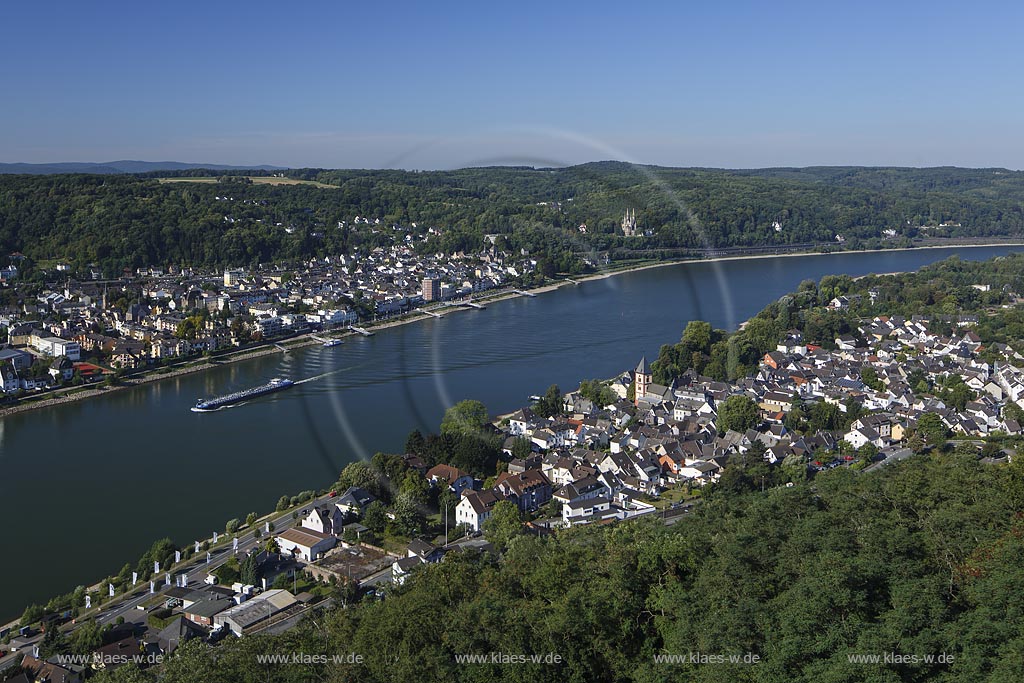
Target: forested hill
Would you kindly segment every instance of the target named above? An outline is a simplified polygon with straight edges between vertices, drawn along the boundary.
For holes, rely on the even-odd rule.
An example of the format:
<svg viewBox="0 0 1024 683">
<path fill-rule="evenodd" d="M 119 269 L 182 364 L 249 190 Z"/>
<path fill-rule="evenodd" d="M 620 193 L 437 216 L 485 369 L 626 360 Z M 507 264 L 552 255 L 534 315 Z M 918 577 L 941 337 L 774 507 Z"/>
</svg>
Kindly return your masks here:
<svg viewBox="0 0 1024 683">
<path fill-rule="evenodd" d="M 170 161 L 154 162 L 127 160 L 106 162 L 9 163 L 0 163 L 0 174 L 54 174 L 87 173 L 96 174 L 145 173 L 159 171 L 176 171 L 200 169 L 216 171 L 243 171 L 254 170 L 265 171 L 284 170 L 280 167 L 262 165 L 258 166 L 240 166 L 201 164 Z"/>
<path fill-rule="evenodd" d="M 1020 590 L 1024 552 L 1024 478 L 1021 464 L 985 465 L 974 456 L 955 453 L 917 456 L 877 472 L 859 474 L 843 467 L 791 488 L 717 490 L 686 519 L 667 527 L 659 519 L 575 527 L 552 538 L 513 537 L 502 558 L 455 552 L 436 565 L 425 565 L 381 602 L 367 602 L 317 615 L 283 636 L 249 636 L 211 650 L 198 639 L 180 647 L 157 678 L 130 666 L 97 676 L 96 682 L 396 681 L 762 682 L 881 681 L 973 683 L 1024 680 L 1024 593 Z M 493 652 L 559 657 L 558 662 L 534 664 L 459 663 L 465 655 L 486 656 Z M 314 665 L 261 663 L 261 656 L 306 653 Z M 746 663 L 687 660 L 692 656 L 749 658 Z M 884 661 L 890 655 L 916 660 Z"/>
<path fill-rule="evenodd" d="M 685 255 L 686 250 L 742 246 L 834 244 L 838 234 L 851 246 L 907 246 L 917 236 L 981 237 L 1024 233 L 1024 173 L 997 169 L 818 168 L 743 170 L 661 168 L 605 162 L 555 169 L 498 167 L 429 172 L 304 169 L 285 171 L 292 184 L 280 184 L 268 177 L 194 178 L 207 170 L 162 171 L 143 175 L 0 175 L 0 252 L 19 252 L 38 262 L 59 259 L 79 266 L 94 262 L 110 273 L 125 267 L 181 265 L 208 266 L 240 265 L 340 252 L 388 242 L 395 233 L 352 225 L 356 215 L 423 236 L 431 226 L 443 232 L 420 247 L 426 252 L 476 251 L 484 245 L 484 234 L 505 234 L 504 246 L 564 262 L 566 256 L 608 252 L 612 259 Z M 619 225 L 625 210 L 635 209 L 638 236 L 623 237 Z"/>
</svg>

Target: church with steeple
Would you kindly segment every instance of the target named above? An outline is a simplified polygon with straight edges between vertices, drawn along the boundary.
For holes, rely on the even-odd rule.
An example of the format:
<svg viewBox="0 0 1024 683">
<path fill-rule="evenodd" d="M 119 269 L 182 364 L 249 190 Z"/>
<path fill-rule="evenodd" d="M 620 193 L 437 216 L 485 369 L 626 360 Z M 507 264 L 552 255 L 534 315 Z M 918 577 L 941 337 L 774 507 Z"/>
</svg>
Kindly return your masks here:
<svg viewBox="0 0 1024 683">
<path fill-rule="evenodd" d="M 621 228 L 624 236 L 630 237 L 637 235 L 637 223 L 635 215 L 635 209 L 627 209 L 621 223 Z"/>
<path fill-rule="evenodd" d="M 647 392 L 648 388 L 652 382 L 652 375 L 650 367 L 645 356 L 641 358 L 634 372 L 634 404 L 638 405 L 640 400 Z"/>
</svg>

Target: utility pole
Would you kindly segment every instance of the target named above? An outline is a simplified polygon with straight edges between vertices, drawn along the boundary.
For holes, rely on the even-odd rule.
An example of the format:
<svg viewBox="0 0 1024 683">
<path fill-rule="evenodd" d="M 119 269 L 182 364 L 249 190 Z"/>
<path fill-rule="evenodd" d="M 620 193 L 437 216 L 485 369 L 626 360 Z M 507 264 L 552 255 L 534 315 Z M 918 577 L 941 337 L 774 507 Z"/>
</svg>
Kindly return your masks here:
<svg viewBox="0 0 1024 683">
<path fill-rule="evenodd" d="M 444 518 L 445 534 L 445 546 L 447 547 L 449 543 L 448 528 L 448 510 L 449 504 L 446 499 L 445 506 L 445 514 Z"/>
</svg>

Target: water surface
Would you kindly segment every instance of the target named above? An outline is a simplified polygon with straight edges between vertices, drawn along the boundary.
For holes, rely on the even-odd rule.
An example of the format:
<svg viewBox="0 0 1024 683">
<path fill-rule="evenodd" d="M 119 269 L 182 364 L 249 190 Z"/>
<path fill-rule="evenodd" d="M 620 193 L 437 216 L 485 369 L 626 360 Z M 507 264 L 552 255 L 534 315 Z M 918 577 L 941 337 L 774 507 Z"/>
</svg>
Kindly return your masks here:
<svg viewBox="0 0 1024 683">
<path fill-rule="evenodd" d="M 5 560 L 0 567 L 0 623 L 17 616 L 28 602 L 44 602 L 51 596 L 97 580 L 136 560 L 154 540 L 167 535 L 183 545 L 221 529 L 227 519 L 271 509 L 282 494 L 327 487 L 346 463 L 377 451 L 400 451 L 410 429 L 435 429 L 448 405 L 465 398 L 481 399 L 492 413 L 510 412 L 553 383 L 572 390 L 582 378 L 609 377 L 634 366 L 642 354 L 653 360 L 662 344 L 676 342 L 689 319 L 704 319 L 729 330 L 805 280 L 831 274 L 857 275 L 911 270 L 955 254 L 975 261 L 1017 250 L 1011 247 L 977 247 L 691 263 L 643 270 L 563 288 L 532 298 L 520 298 L 380 332 L 371 338 L 353 337 L 335 348 L 312 347 L 223 366 L 207 372 L 173 378 L 97 398 L 0 418 L 0 508 L 7 523 Z M 312 378 L 295 388 L 210 414 L 190 413 L 195 400 L 263 383 L 273 377 Z"/>
</svg>

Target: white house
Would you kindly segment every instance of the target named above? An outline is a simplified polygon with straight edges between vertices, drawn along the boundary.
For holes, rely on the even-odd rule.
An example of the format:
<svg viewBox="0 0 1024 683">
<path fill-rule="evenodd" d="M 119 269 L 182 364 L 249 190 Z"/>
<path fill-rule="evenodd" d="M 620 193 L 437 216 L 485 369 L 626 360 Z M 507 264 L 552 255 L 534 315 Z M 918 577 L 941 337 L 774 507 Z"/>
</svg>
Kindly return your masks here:
<svg viewBox="0 0 1024 683">
<path fill-rule="evenodd" d="M 352 486 L 335 499 L 335 507 L 343 514 L 351 514 L 362 516 L 368 506 L 377 499 L 374 496 L 364 489 L 360 487 Z"/>
<path fill-rule="evenodd" d="M 358 315 L 355 311 L 351 311 L 347 309 L 329 309 L 319 311 L 319 315 L 324 325 L 340 325 L 352 324 L 358 321 Z"/>
<path fill-rule="evenodd" d="M 839 310 L 844 309 L 849 307 L 850 303 L 849 299 L 844 296 L 838 296 L 840 297 L 833 298 L 828 305 L 828 308 L 835 310 Z M 839 238 L 837 235 L 837 241 Z"/>
<path fill-rule="evenodd" d="M 867 443 L 871 443 L 880 449 L 886 445 L 886 439 L 880 436 L 878 432 L 872 427 L 863 427 L 858 429 L 853 429 L 844 435 L 844 440 L 851 444 L 854 448 L 858 449 Z"/>
<path fill-rule="evenodd" d="M 598 514 L 602 512 L 607 512 L 610 508 L 610 499 L 606 497 L 603 496 L 582 500 L 573 501 L 563 505 L 562 510 L 563 522 L 568 525 L 572 524 L 574 520 L 578 520 Z"/>
<path fill-rule="evenodd" d="M 531 430 L 531 424 L 534 419 L 532 411 L 528 408 L 524 408 L 512 414 L 509 418 L 509 433 L 513 436 L 521 436 L 528 435 Z"/>
<path fill-rule="evenodd" d="M 68 380 L 72 379 L 74 372 L 73 364 L 67 358 L 61 357 L 57 357 L 51 364 L 48 373 L 57 381 Z"/>
<path fill-rule="evenodd" d="M 282 319 L 276 316 L 266 316 L 258 318 L 255 322 L 259 332 L 264 337 L 271 336 L 280 333 L 284 327 Z"/>
<path fill-rule="evenodd" d="M 395 561 L 392 566 L 392 579 L 395 584 L 399 585 L 403 584 L 407 575 L 414 569 L 423 564 L 418 557 L 405 557 Z"/>
<path fill-rule="evenodd" d="M 474 531 L 480 531 L 484 522 L 489 517 L 494 506 L 501 499 L 492 491 L 470 491 L 466 493 L 455 509 L 456 524 L 464 524 Z"/>
<path fill-rule="evenodd" d="M 586 501 L 608 496 L 610 492 L 607 486 L 596 478 L 591 476 L 587 476 L 563 487 L 553 494 L 553 498 L 559 501 L 563 506 L 582 501 Z"/>
<path fill-rule="evenodd" d="M 81 348 L 79 343 L 51 336 L 47 337 L 32 335 L 31 340 L 31 345 L 41 353 L 53 357 L 66 356 L 69 360 L 74 361 L 80 360 L 81 354 Z"/>
<path fill-rule="evenodd" d="M 277 542 L 282 554 L 290 553 L 297 558 L 310 562 L 317 560 L 323 554 L 334 547 L 337 541 L 335 537 L 309 529 L 299 528 L 292 528 L 283 532 L 276 537 Z"/>
<path fill-rule="evenodd" d="M 302 528 L 326 535 L 336 535 L 341 533 L 345 515 L 336 505 L 325 505 L 325 506 L 313 508 L 301 521 Z"/>
<path fill-rule="evenodd" d="M 446 485 L 459 497 L 465 490 L 472 490 L 475 482 L 474 478 L 470 475 L 456 468 L 443 464 L 439 464 L 432 468 L 426 473 L 425 477 L 433 486 Z"/>
<path fill-rule="evenodd" d="M 8 393 L 18 391 L 20 384 L 18 375 L 12 364 L 4 363 L 0 365 L 0 383 L 2 383 L 2 389 L 4 393 Z"/>
</svg>

